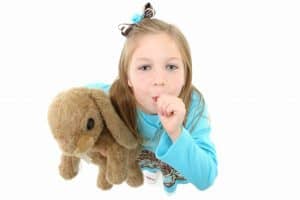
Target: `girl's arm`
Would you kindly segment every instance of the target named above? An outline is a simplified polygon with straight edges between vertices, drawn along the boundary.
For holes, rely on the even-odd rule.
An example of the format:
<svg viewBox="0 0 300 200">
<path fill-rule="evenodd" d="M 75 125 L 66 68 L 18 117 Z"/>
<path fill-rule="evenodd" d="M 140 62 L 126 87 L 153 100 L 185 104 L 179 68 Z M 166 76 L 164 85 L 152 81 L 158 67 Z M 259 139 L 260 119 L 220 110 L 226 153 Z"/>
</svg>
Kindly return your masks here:
<svg viewBox="0 0 300 200">
<path fill-rule="evenodd" d="M 216 153 L 215 148 L 209 137 L 211 130 L 206 107 L 205 106 L 204 111 L 201 117 L 197 122 L 191 132 L 189 130 L 193 125 L 192 123 L 196 109 L 200 109 L 196 105 L 199 100 L 194 95 L 193 101 L 190 107 L 186 127 L 183 127 L 182 131 L 179 137 L 173 144 L 172 140 L 169 137 L 167 133 L 163 133 L 157 148 L 156 151 L 156 157 L 171 166 L 179 172 L 191 183 L 195 185 L 199 189 L 203 190 L 209 187 L 214 181 L 217 175 L 217 164 Z"/>
</svg>

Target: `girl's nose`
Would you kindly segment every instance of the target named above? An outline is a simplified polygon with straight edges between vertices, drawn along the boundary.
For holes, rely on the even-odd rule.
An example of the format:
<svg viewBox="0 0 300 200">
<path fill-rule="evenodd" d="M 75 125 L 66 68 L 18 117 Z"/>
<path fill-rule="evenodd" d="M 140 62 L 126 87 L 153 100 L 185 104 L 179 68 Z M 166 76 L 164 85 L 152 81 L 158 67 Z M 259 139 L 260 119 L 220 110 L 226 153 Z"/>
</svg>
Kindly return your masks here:
<svg viewBox="0 0 300 200">
<path fill-rule="evenodd" d="M 158 70 L 154 75 L 154 86 L 165 86 L 166 80 L 166 78 L 163 71 Z"/>
<path fill-rule="evenodd" d="M 154 86 L 164 86 L 166 81 L 165 82 L 165 78 L 161 75 L 156 75 L 156 77 L 154 79 Z"/>
<path fill-rule="evenodd" d="M 163 82 L 155 82 L 154 85 L 157 86 L 164 86 L 166 84 Z"/>
</svg>

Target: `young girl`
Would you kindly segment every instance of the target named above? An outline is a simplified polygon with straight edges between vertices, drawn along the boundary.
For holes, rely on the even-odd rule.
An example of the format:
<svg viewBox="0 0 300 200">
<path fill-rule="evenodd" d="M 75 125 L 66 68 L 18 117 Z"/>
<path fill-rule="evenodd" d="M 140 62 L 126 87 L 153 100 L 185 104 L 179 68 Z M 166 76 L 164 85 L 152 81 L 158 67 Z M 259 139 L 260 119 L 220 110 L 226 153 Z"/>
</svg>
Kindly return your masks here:
<svg viewBox="0 0 300 200">
<path fill-rule="evenodd" d="M 90 85 L 88 87 L 101 89 L 110 94 L 112 101 L 121 117 L 134 134 L 140 141 L 143 148 L 138 160 L 142 169 L 154 173 L 162 171 L 164 188 L 168 192 L 174 192 L 178 183 L 191 183 L 201 190 L 208 188 L 214 181 L 217 175 L 217 166 L 216 151 L 209 137 L 211 129 L 206 106 L 202 95 L 192 84 L 192 62 L 188 44 L 182 33 L 174 26 L 157 19 L 153 19 L 154 10 L 148 2 L 144 8 L 144 15 L 135 18 L 135 23 L 122 25 L 121 32 L 127 38 L 119 61 L 119 76 L 111 86 L 99 83 Z"/>
</svg>

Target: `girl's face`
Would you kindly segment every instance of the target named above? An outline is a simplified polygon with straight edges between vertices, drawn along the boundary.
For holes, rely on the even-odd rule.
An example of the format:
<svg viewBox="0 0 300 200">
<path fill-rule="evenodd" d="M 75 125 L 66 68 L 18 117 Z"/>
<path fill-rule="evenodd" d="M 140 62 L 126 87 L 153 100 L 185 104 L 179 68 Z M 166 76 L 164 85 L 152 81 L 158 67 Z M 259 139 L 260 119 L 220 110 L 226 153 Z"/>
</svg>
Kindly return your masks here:
<svg viewBox="0 0 300 200">
<path fill-rule="evenodd" d="M 136 43 L 135 49 L 132 55 L 128 70 L 128 84 L 132 89 L 136 100 L 140 109 L 147 113 L 153 114 L 157 114 L 156 105 L 157 98 L 162 94 L 168 94 L 178 97 L 185 82 L 184 77 L 184 66 L 179 49 L 170 36 L 164 33 L 160 33 L 158 34 L 149 34 L 139 37 Z"/>
</svg>

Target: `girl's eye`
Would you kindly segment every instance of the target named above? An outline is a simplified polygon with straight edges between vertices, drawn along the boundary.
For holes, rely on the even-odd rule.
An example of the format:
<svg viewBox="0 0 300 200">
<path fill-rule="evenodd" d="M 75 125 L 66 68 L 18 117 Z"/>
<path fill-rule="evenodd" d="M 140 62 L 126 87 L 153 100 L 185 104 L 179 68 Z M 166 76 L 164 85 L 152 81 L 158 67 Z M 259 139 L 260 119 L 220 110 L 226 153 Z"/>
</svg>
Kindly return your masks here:
<svg viewBox="0 0 300 200">
<path fill-rule="evenodd" d="M 141 66 L 137 69 L 144 71 L 148 70 L 152 67 L 149 65 L 143 65 Z"/>
<path fill-rule="evenodd" d="M 167 70 L 173 71 L 179 68 L 177 66 L 172 64 L 169 64 L 166 66 Z"/>
</svg>

